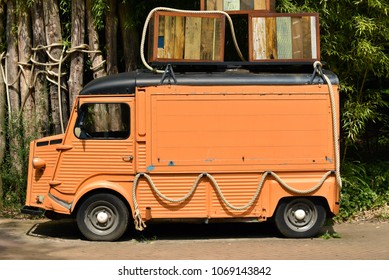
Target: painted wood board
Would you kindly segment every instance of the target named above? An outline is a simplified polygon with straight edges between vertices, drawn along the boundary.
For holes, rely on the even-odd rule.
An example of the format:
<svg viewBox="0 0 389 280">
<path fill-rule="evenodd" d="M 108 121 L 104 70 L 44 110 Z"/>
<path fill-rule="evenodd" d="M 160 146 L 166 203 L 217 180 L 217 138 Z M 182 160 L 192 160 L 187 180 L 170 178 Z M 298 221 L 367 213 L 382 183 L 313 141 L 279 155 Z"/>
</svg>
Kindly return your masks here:
<svg viewBox="0 0 389 280">
<path fill-rule="evenodd" d="M 206 10 L 223 10 L 223 0 L 207 0 L 206 3 Z"/>
<path fill-rule="evenodd" d="M 292 17 L 291 21 L 292 29 L 291 27 L 292 33 L 292 58 L 295 59 L 301 59 L 305 56 L 303 56 L 304 52 L 303 45 L 303 22 L 301 18 L 302 17 Z"/>
<path fill-rule="evenodd" d="M 165 24 L 164 35 L 165 33 L 164 40 L 164 58 L 173 58 L 174 56 L 174 35 L 172 31 L 173 29 L 174 31 L 175 23 L 175 16 L 165 16 Z"/>
<path fill-rule="evenodd" d="M 277 17 L 276 19 L 277 37 L 277 41 L 278 59 L 292 59 L 292 46 L 291 25 L 291 17 Z"/>
<path fill-rule="evenodd" d="M 261 17 L 256 17 L 258 18 L 252 18 L 253 41 L 253 59 L 258 60 L 262 59 L 266 59 L 266 19 Z"/>
<path fill-rule="evenodd" d="M 311 17 L 307 16 L 303 16 L 301 19 L 302 23 L 303 22 L 302 26 L 303 38 L 303 58 L 307 58 L 312 59 L 312 52 L 311 33 Z"/>
<path fill-rule="evenodd" d="M 214 48 L 214 19 L 212 18 L 202 18 L 201 33 L 201 46 L 200 51 L 201 49 L 201 56 L 200 56 L 202 60 L 212 60 L 213 56 Z"/>
<path fill-rule="evenodd" d="M 276 18 L 274 17 L 266 17 L 266 58 L 269 59 L 277 59 L 278 57 L 277 44 L 277 36 L 276 31 L 277 33 L 276 26 Z"/>
<path fill-rule="evenodd" d="M 223 5 L 223 9 L 226 11 L 235 11 L 240 10 L 240 0 L 224 0 Z"/>
<path fill-rule="evenodd" d="M 181 16 L 177 16 L 176 18 L 175 16 L 175 21 L 173 34 L 174 40 L 174 47 L 173 58 L 176 59 L 183 59 L 184 57 L 184 48 L 185 36 L 185 18 Z"/>
<path fill-rule="evenodd" d="M 160 16 L 159 19 L 158 30 L 158 34 L 157 41 L 158 39 L 157 46 L 157 57 L 160 58 L 164 57 L 164 44 L 165 36 L 164 32 L 165 28 L 165 18 L 164 16 Z"/>
<path fill-rule="evenodd" d="M 317 55 L 318 51 L 317 44 L 317 40 L 316 36 L 317 32 L 316 27 L 316 17 L 311 16 L 310 18 L 311 24 L 310 23 L 311 31 L 311 47 L 312 57 L 313 59 L 317 59 L 318 58 Z"/>
<path fill-rule="evenodd" d="M 267 0 L 254 0 L 253 6 L 254 10 L 265 10 L 267 9 L 266 4 Z"/>
<path fill-rule="evenodd" d="M 213 42 L 213 51 L 212 60 L 222 60 L 221 53 L 222 48 L 223 48 L 221 39 L 220 34 L 222 34 L 222 30 L 223 28 L 221 19 L 213 18 L 214 23 Z"/>
<path fill-rule="evenodd" d="M 192 59 L 199 60 L 200 58 L 201 35 L 201 23 L 202 21 L 200 17 L 187 17 L 186 19 L 185 32 L 185 46 L 184 59 Z"/>
<path fill-rule="evenodd" d="M 241 0 L 240 3 L 240 10 L 252 10 L 254 9 L 253 0 Z"/>
</svg>

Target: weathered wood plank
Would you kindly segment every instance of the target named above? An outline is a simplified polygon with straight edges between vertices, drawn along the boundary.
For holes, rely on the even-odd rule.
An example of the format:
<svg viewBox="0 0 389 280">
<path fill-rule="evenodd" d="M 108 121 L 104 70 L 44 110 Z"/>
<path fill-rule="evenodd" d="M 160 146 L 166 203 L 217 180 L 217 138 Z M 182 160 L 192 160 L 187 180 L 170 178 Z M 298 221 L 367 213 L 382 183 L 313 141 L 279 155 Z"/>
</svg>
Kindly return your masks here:
<svg viewBox="0 0 389 280">
<path fill-rule="evenodd" d="M 277 59 L 278 57 L 277 44 L 277 39 L 276 18 L 274 17 L 267 17 L 266 20 L 266 58 L 269 59 Z"/>
<path fill-rule="evenodd" d="M 216 0 L 216 10 L 223 10 L 223 0 Z"/>
<path fill-rule="evenodd" d="M 216 0 L 202 0 L 205 1 L 205 10 L 215 10 L 216 6 Z"/>
<path fill-rule="evenodd" d="M 253 59 L 255 60 L 266 59 L 266 22 L 265 18 L 261 17 L 255 17 L 257 18 L 252 18 L 252 22 L 253 42 Z"/>
<path fill-rule="evenodd" d="M 312 59 L 312 53 L 311 34 L 311 20 L 309 16 L 304 16 L 300 19 L 302 20 L 302 24 L 303 40 L 302 39 L 303 45 L 303 58 L 310 59 Z"/>
<path fill-rule="evenodd" d="M 254 9 L 253 0 L 241 0 L 240 3 L 240 9 L 243 10 L 252 10 Z"/>
<path fill-rule="evenodd" d="M 181 16 L 177 16 L 175 19 L 175 24 L 173 34 L 174 32 L 174 51 L 173 58 L 176 59 L 183 59 L 184 55 L 185 29 L 185 18 Z"/>
<path fill-rule="evenodd" d="M 199 60 L 200 58 L 201 35 L 201 18 L 199 17 L 187 17 L 186 19 L 185 34 L 185 47 L 184 58 L 187 59 L 192 59 Z"/>
<path fill-rule="evenodd" d="M 291 26 L 291 18 L 289 17 L 277 17 L 276 19 L 277 33 L 277 43 L 278 55 L 278 59 L 292 59 L 292 47 Z"/>
<path fill-rule="evenodd" d="M 223 28 L 222 23 L 222 19 L 220 18 L 214 18 L 214 23 L 213 42 L 214 45 L 213 50 L 213 60 L 222 60 L 221 54 L 222 46 L 223 48 L 222 43 L 221 36 Z"/>
<path fill-rule="evenodd" d="M 303 57 L 303 25 L 302 21 L 300 17 L 292 17 L 291 21 L 292 27 L 292 55 L 293 59 L 302 59 Z"/>
<path fill-rule="evenodd" d="M 318 51 L 317 46 L 317 38 L 316 21 L 316 17 L 312 16 L 310 17 L 311 23 L 310 25 L 311 29 L 311 45 L 312 59 L 316 59 L 318 58 L 317 51 Z"/>
<path fill-rule="evenodd" d="M 212 60 L 213 56 L 214 44 L 214 22 L 213 18 L 202 18 L 201 33 L 201 59 L 204 60 Z"/>
<path fill-rule="evenodd" d="M 175 28 L 175 16 L 165 16 L 165 28 L 164 32 L 165 36 L 164 41 L 164 58 L 173 58 L 174 56 L 174 36 L 173 32 Z"/>
<path fill-rule="evenodd" d="M 225 11 L 231 11 L 240 10 L 240 0 L 224 0 L 223 7 Z"/>
<path fill-rule="evenodd" d="M 267 6 L 266 8 L 266 0 L 254 0 L 254 10 L 266 10 Z"/>
<path fill-rule="evenodd" d="M 164 58 L 164 50 L 165 32 L 165 16 L 160 16 L 159 19 L 158 29 L 158 33 L 157 52 L 157 57 L 160 58 Z"/>
<path fill-rule="evenodd" d="M 223 0 L 206 0 L 206 5 L 205 9 L 208 10 L 223 10 Z"/>
</svg>

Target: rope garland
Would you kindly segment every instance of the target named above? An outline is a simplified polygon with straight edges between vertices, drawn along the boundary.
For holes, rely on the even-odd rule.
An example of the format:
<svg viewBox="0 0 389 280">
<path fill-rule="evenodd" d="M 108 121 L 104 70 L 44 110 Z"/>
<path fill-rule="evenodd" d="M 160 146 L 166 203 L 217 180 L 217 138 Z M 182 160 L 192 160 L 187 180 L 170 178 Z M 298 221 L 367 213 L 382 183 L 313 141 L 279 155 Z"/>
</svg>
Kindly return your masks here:
<svg viewBox="0 0 389 280">
<path fill-rule="evenodd" d="M 148 174 L 144 173 L 139 173 L 135 176 L 132 189 L 132 196 L 134 208 L 134 218 L 135 228 L 140 231 L 144 230 L 146 227 L 146 225 L 142 218 L 136 198 L 136 191 L 138 184 L 140 178 L 143 177 L 147 180 L 152 190 L 161 198 L 169 202 L 174 203 L 180 203 L 191 197 L 197 188 L 201 179 L 204 177 L 208 178 L 212 183 L 213 187 L 215 188 L 218 195 L 225 205 L 231 209 L 237 211 L 242 211 L 246 210 L 252 206 L 257 199 L 262 189 L 266 179 L 269 175 L 273 176 L 276 181 L 284 188 L 289 191 L 293 193 L 300 194 L 308 194 L 313 192 L 320 188 L 328 177 L 331 175 L 332 171 L 329 171 L 322 176 L 318 183 L 311 188 L 306 190 L 300 190 L 292 187 L 287 184 L 275 173 L 271 171 L 265 171 L 262 175 L 257 188 L 254 194 L 247 204 L 240 206 L 236 206 L 232 204 L 226 199 L 221 190 L 215 178 L 210 174 L 205 172 L 198 175 L 188 193 L 182 197 L 178 199 L 173 199 L 168 197 L 161 193 L 155 185 L 151 178 Z"/>
</svg>

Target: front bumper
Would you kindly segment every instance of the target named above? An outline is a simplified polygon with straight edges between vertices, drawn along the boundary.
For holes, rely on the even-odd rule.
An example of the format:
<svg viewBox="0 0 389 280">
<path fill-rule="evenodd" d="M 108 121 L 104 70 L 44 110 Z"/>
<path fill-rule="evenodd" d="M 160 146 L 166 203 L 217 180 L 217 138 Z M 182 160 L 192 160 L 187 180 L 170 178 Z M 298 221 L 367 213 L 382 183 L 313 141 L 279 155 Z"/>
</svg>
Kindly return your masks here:
<svg viewBox="0 0 389 280">
<path fill-rule="evenodd" d="M 44 214 L 45 210 L 37 207 L 28 206 L 24 206 L 21 210 L 21 213 L 31 215 L 39 216 Z"/>
</svg>

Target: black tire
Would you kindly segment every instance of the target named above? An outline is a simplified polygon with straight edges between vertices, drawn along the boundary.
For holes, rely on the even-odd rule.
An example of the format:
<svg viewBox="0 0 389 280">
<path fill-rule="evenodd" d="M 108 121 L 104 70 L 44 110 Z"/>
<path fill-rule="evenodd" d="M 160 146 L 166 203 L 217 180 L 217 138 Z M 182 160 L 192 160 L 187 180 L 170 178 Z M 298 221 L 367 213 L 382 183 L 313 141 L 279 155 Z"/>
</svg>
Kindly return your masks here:
<svg viewBox="0 0 389 280">
<path fill-rule="evenodd" d="M 282 234 L 286 237 L 293 238 L 307 238 L 316 236 L 325 223 L 326 217 L 326 211 L 322 204 L 306 198 L 296 198 L 292 200 L 282 201 L 276 211 L 275 216 L 275 222 L 276 226 L 280 232 Z"/>
<path fill-rule="evenodd" d="M 83 202 L 78 211 L 76 219 L 78 227 L 82 234 L 88 239 L 94 241 L 114 241 L 120 238 L 127 230 L 129 218 L 129 213 L 128 209 L 122 200 L 116 196 L 111 194 L 97 194 L 90 197 Z"/>
</svg>

